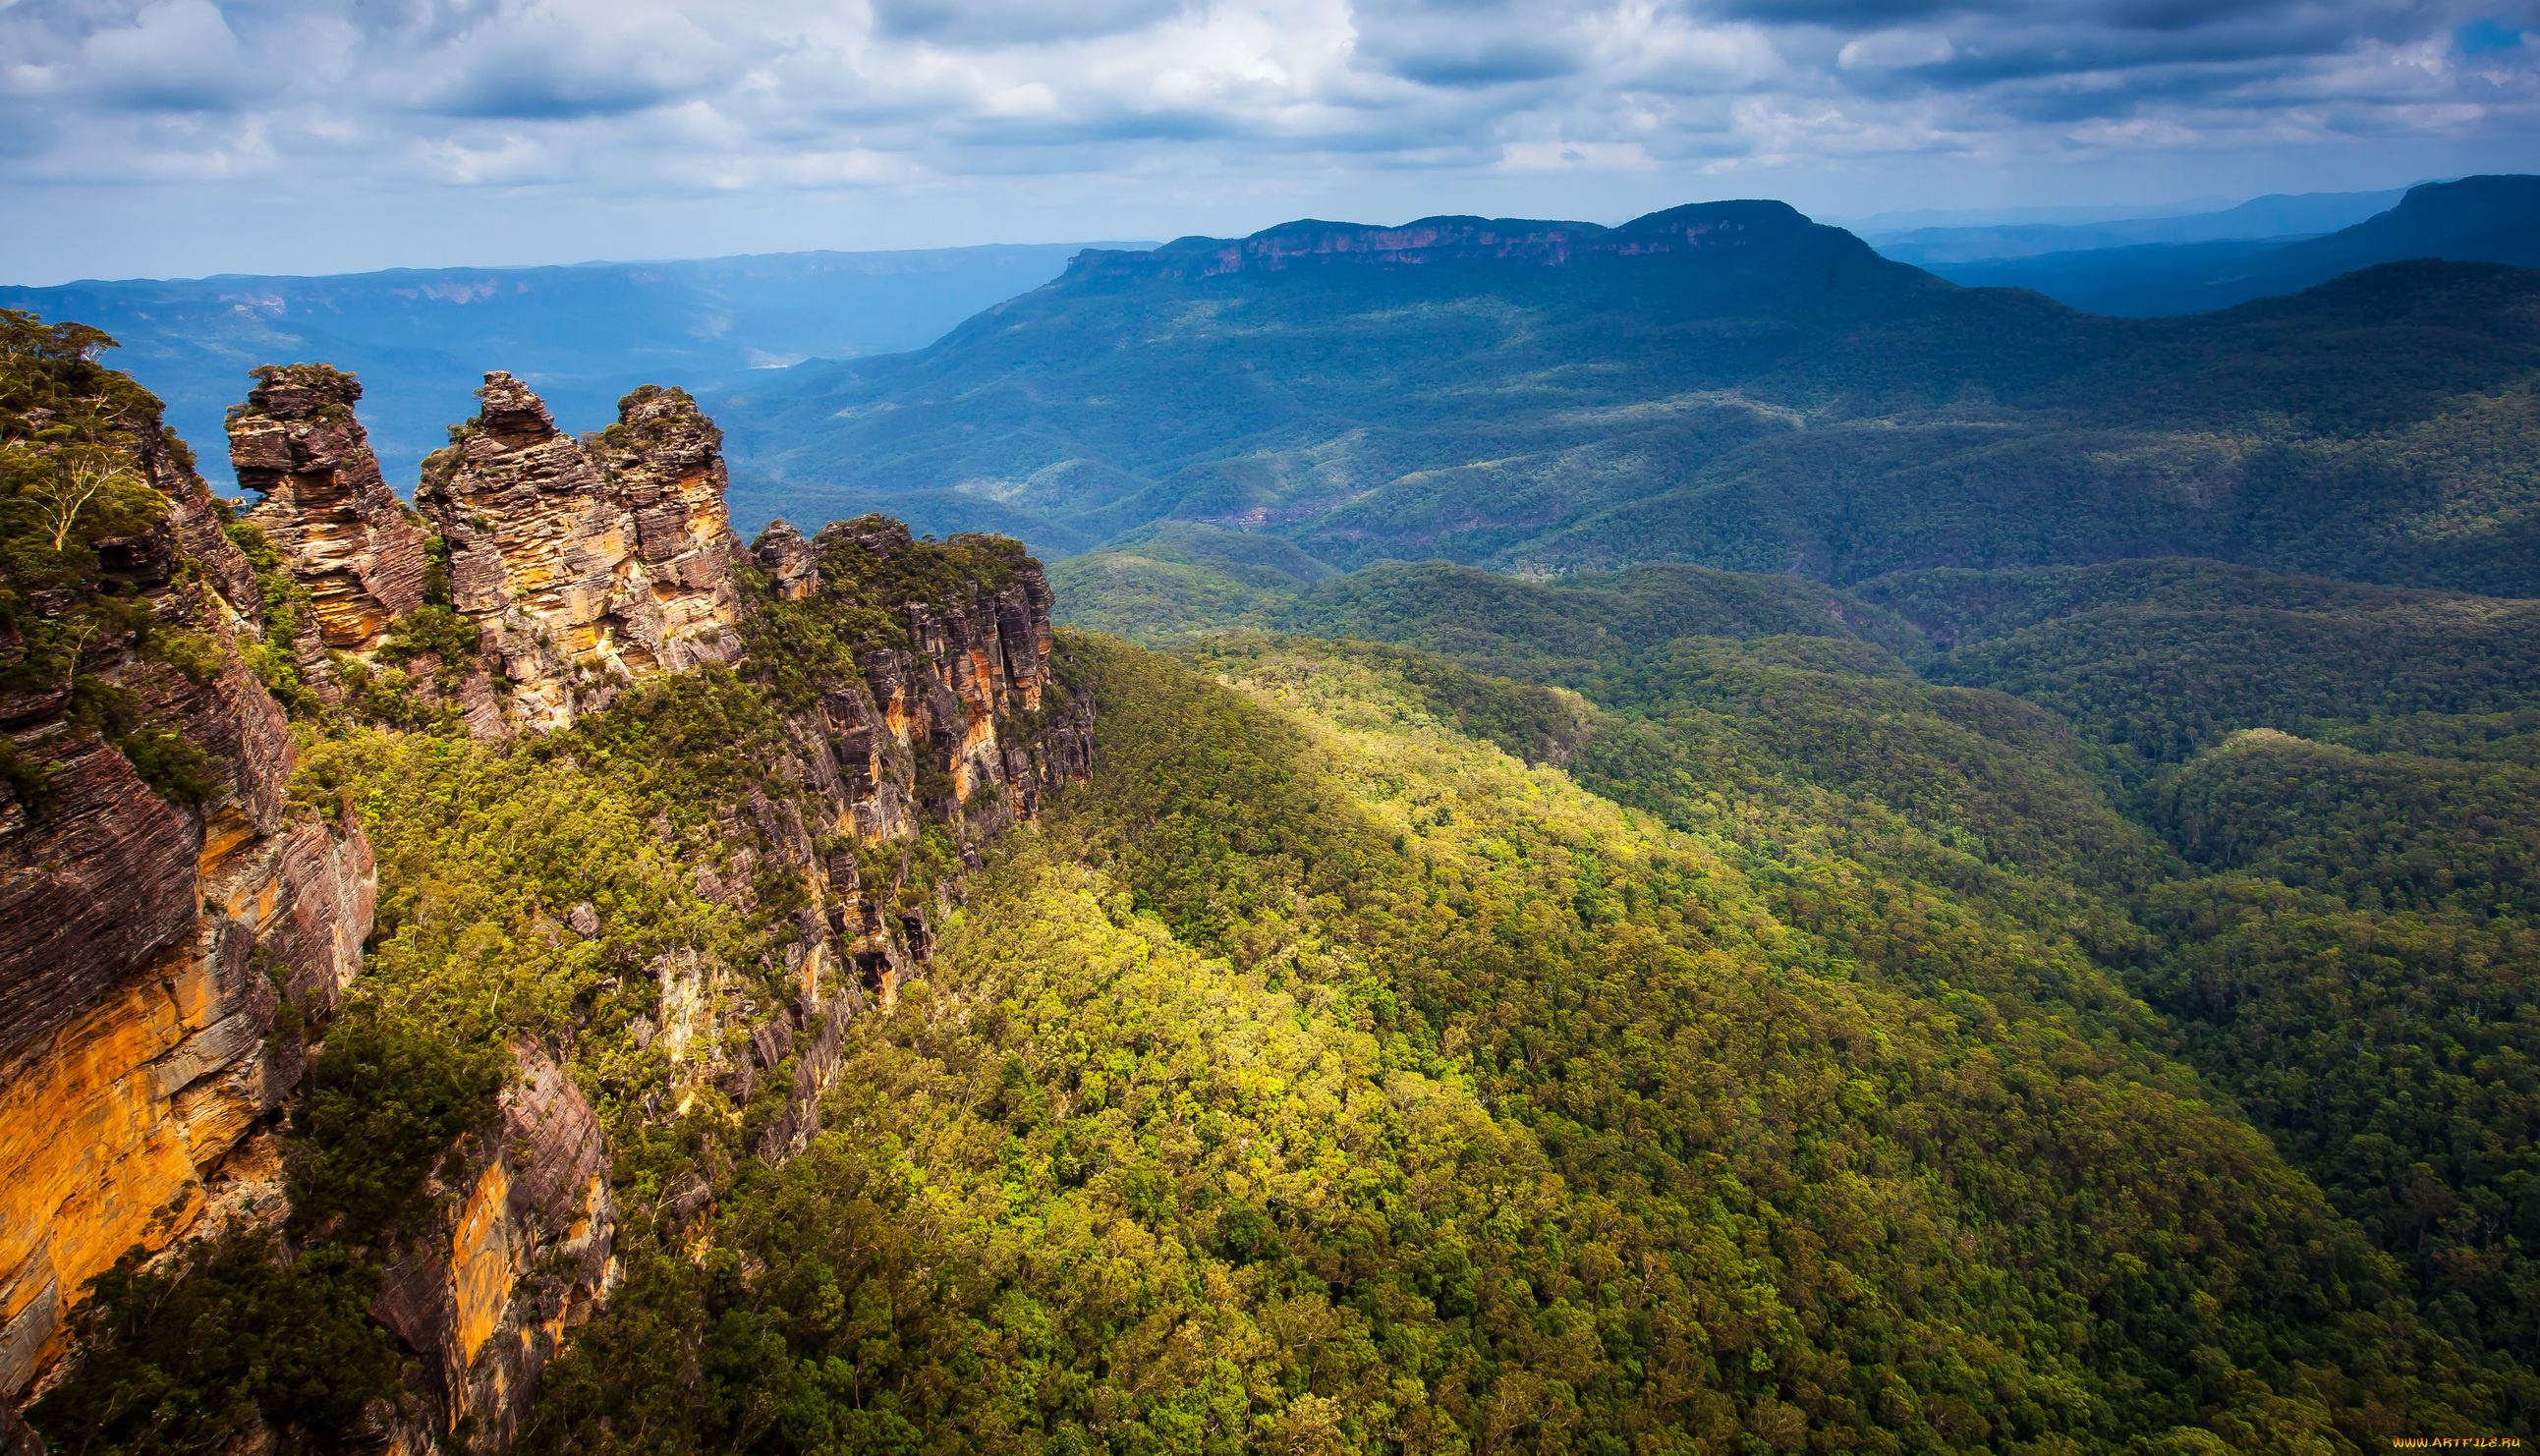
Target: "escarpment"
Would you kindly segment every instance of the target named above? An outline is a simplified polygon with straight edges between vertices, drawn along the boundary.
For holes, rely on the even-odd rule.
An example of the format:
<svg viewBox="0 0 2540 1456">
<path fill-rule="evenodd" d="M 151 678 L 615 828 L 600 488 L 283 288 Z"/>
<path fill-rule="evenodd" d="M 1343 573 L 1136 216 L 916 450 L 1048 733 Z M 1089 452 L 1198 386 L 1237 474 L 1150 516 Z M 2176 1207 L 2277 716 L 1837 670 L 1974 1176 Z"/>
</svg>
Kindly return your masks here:
<svg viewBox="0 0 2540 1456">
<path fill-rule="evenodd" d="M 527 729 L 554 729 L 607 701 L 626 680 L 651 672 L 730 660 L 738 655 L 740 602 L 730 570 L 734 539 L 725 510 L 720 436 L 683 391 L 651 387 L 626 397 L 618 422 L 584 444 L 559 431 L 541 398 L 506 373 L 487 375 L 479 416 L 459 428 L 455 444 L 427 460 L 417 501 L 449 545 L 453 606 L 478 626 L 509 682 L 508 714 Z"/>
<path fill-rule="evenodd" d="M 1088 249 L 1072 260 L 1063 281 L 1176 279 L 1187 281 L 1226 276 L 1341 267 L 1434 267 L 1490 262 L 1535 268 L 1571 267 L 1598 259 L 1632 259 L 1673 255 L 1702 258 L 1748 253 L 1803 253 L 1835 261 L 1879 265 L 1880 261 L 1866 243 L 1837 229 L 1817 225 L 1783 202 L 1742 200 L 1692 204 L 1646 215 L 1611 229 L 1591 223 L 1452 216 L 1430 217 L 1393 228 L 1307 220 L 1284 224 L 1241 239 L 1187 237 L 1146 251 Z"/>
<path fill-rule="evenodd" d="M 509 375 L 489 375 L 480 413 L 426 472 L 421 525 L 386 490 L 352 413 L 359 382 L 318 365 L 267 369 L 232 422 L 232 461 L 262 502 L 232 520 L 157 422 L 156 401 L 75 353 L 59 364 L 131 417 L 111 447 L 129 466 L 124 505 L 89 520 L 70 578 L 41 577 L 20 553 L 0 589 L 0 726 L 9 730 L 0 812 L 0 1393 L 44 1436 L 149 1418 L 106 1397 L 136 1367 L 171 1390 L 225 1390 L 205 1445 L 509 1449 L 552 1358 L 622 1283 L 629 1243 L 659 1256 L 702 1235 L 741 1166 L 788 1157 L 815 1134 L 856 1017 L 888 1007 L 927 958 L 986 843 L 1090 770 L 1090 705 L 1058 682 L 1046 580 L 1013 541 L 921 539 L 878 517 L 740 546 L 728 523 L 719 433 L 681 390 L 638 389 L 608 429 L 576 441 Z M 202 1365 L 247 1346 L 194 1348 L 113 1302 L 181 1286 L 257 1340 L 385 1340 L 392 1379 L 347 1365 L 348 1411 Z M 469 836 L 511 806 L 497 785 L 569 781 L 633 817 L 633 838 L 594 851 L 573 794 L 489 846 Z M 433 1056 L 492 1057 L 483 1102 L 446 1102 L 424 1144 L 394 1125 Z M 447 796 L 399 798 L 419 765 L 458 765 Z M 306 1308 L 239 1283 L 283 1267 Z M 343 1186 L 399 1189 L 391 1215 L 325 1189 Z"/>
<path fill-rule="evenodd" d="M 50 552 L 12 537 L 0 583 L 0 730 L 9 772 L 0 792 L 0 1396 L 16 1395 L 60 1351 L 63 1320 L 89 1282 L 128 1252 L 161 1249 L 216 1212 L 253 1217 L 277 1201 L 268 1132 L 304 1057 L 299 1027 L 325 1015 L 357 972 L 374 901 L 373 864 L 358 822 L 330 823 L 288 802 L 295 753 L 282 709 L 245 662 L 264 604 L 254 570 L 224 532 L 216 504 L 147 393 L 88 361 L 85 338 L 10 321 L 14 395 L 53 400 L 0 420 L 40 471 L 109 475 Z"/>
</svg>

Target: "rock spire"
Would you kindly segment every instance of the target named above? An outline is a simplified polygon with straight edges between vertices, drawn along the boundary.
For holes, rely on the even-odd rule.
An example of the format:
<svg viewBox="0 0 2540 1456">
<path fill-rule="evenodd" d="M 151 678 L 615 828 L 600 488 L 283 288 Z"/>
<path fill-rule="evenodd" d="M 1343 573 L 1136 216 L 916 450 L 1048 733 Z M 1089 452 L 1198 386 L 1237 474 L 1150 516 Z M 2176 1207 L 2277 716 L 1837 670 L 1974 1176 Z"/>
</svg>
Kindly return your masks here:
<svg viewBox="0 0 2540 1456">
<path fill-rule="evenodd" d="M 739 545 L 728 523 L 720 433 L 683 390 L 648 385 L 623 398 L 618 422 L 579 443 L 558 429 L 542 399 L 507 372 L 487 374 L 479 417 L 460 427 L 453 445 L 426 460 L 416 503 L 448 541 L 454 607 L 478 623 L 512 686 L 511 712 L 521 727 L 549 731 L 605 703 L 625 679 L 738 658 L 741 604 L 731 564 Z"/>
<path fill-rule="evenodd" d="M 358 379 L 321 364 L 300 364 L 256 370 L 257 385 L 228 419 L 231 459 L 242 485 L 264 497 L 248 516 L 312 593 L 318 632 L 326 648 L 362 653 L 377 647 L 391 622 L 423 604 L 428 535 L 387 484 L 353 407 L 363 393 Z"/>
</svg>

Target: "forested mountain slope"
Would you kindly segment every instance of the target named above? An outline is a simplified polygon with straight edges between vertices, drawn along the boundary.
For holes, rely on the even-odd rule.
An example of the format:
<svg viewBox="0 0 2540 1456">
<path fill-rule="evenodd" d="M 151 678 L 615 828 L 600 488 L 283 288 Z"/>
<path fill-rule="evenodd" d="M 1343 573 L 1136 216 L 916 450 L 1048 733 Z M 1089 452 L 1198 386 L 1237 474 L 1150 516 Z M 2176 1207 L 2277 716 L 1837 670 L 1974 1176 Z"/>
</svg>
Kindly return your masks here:
<svg viewBox="0 0 2540 1456">
<path fill-rule="evenodd" d="M 2396 1294 L 2403 1281 L 2176 1068 L 2139 1049 L 2149 1021 L 2062 926 L 2089 898 L 2007 875 L 1941 890 L 1949 854 L 1898 819 L 1849 848 L 1841 796 L 1691 796 L 1629 761 L 1638 732 L 1576 701 L 1475 677 L 1422 655 L 1252 640 L 1177 664 L 1088 640 L 1068 648 L 1098 705 L 1095 776 L 981 880 L 917 1002 L 863 1027 L 832 1135 L 731 1205 L 731 1262 L 665 1260 L 644 1273 L 568 1357 L 533 1440 L 574 1449 L 601 1425 L 655 1429 L 702 1411 L 712 1441 L 811 1450 L 829 1440 L 959 1449 L 1621 1449 L 1671 1438 L 1697 1449 L 2008 1449 L 2047 1442 L 2365 1446 L 2385 1422 L 2443 1423 L 2442 1406 L 2512 1423 L 2519 1374 L 2445 1352 Z M 1535 731 L 1570 772 L 1500 751 Z M 2024 923 L 2037 894 L 2063 895 L 2052 930 Z M 1632 784 L 1637 812 L 1586 791 Z"/>
<path fill-rule="evenodd" d="M 1087 253 L 1058 282 L 989 312 L 921 353 L 791 374 L 718 406 L 785 512 L 893 503 L 937 523 L 991 522 L 1066 554 L 1171 520 L 1265 532 L 1344 569 L 1390 557 L 1567 571 L 1667 559 L 1847 582 L 1900 569 L 2062 564 L 2182 553 L 2294 570 L 2494 592 L 2540 592 L 2533 571 L 2531 375 L 2540 362 L 2540 273 L 2491 264 L 2397 262 L 2300 293 L 2184 319 L 2118 320 L 2077 313 L 2029 293 L 1953 287 L 1774 203 L 1720 203 L 1673 209 L 1611 230 L 1581 224 L 1435 219 L 1393 230 L 1300 222 L 1237 242 L 1191 239 L 1146 254 Z"/>
<path fill-rule="evenodd" d="M 2540 661 L 2529 649 L 2533 603 L 2270 574 L 2209 561 L 2161 560 L 2011 572 L 1938 571 L 1874 579 L 1852 590 L 1677 566 L 1525 583 L 1449 565 L 1388 566 L 1268 594 L 1232 620 L 1209 595 L 1131 592 L 1123 624 L 1180 643 L 1226 623 L 1418 644 L 1494 671 L 1574 689 L 1619 716 L 1566 759 L 1580 782 L 1628 805 L 1765 815 L 1767 844 L 1821 844 L 1965 898 L 2071 916 L 2073 886 L 2096 892 L 2099 911 L 2066 921 L 2114 979 L 2169 1019 L 2151 1038 L 2198 1067 L 2387 1250 L 2404 1261 L 2426 1310 L 2460 1338 L 2526 1362 L 2540 1342 L 2540 1273 L 2532 1262 L 2540 1148 L 2540 942 L 2531 927 Z M 1060 615 L 1102 620 L 1145 544 L 1062 564 Z M 1502 739 L 1520 746 L 1547 729 L 1521 725 Z"/>
<path fill-rule="evenodd" d="M 1904 522 L 1862 526 L 1836 582 L 1677 560 L 1527 580 L 1444 560 L 1336 573 L 1298 537 L 1160 516 L 1049 579 L 1013 539 L 922 539 L 880 516 L 738 538 L 717 425 L 680 389 L 636 388 L 611 427 L 576 440 L 517 377 L 492 373 L 410 509 L 387 492 L 341 371 L 267 368 L 228 427 L 247 510 L 216 498 L 147 393 L 96 362 L 98 336 L 4 318 L 0 720 L 10 730 L 0 827 L 0 1439 L 71 1450 L 885 1453 L 2047 1453 L 2379 1452 L 2397 1438 L 2540 1434 L 2540 933 L 2531 928 L 2540 673 L 2526 600 L 2179 560 L 1874 573 L 1919 556 Z M 1610 231 L 1459 222 L 1385 240 L 1320 226 L 1089 260 L 1079 281 L 1139 307 L 1235 279 L 1435 294 L 1405 312 L 1441 338 L 1474 324 L 1457 271 L 1519 263 L 1624 316 L 1632 268 L 1681 262 L 1712 341 L 1652 323 L 1649 355 L 1832 399 L 1907 396 L 1901 350 L 1813 353 L 1829 337 L 1944 339 L 2033 411 L 2141 410 L 2211 425 L 2265 412 L 2288 452 L 2399 448 L 2431 418 L 2512 420 L 2515 396 L 2460 400 L 2525 367 L 2523 274 L 2401 268 L 2152 335 L 1938 283 L 1761 206 Z M 1265 334 L 1264 415 L 1362 390 L 1364 350 L 1277 352 L 1319 325 L 1305 310 Z M 1985 346 L 1964 302 L 2070 331 L 2066 373 Z M 2166 337 L 2215 346 L 2202 380 L 2154 368 Z M 2498 526 L 2439 559 L 2514 570 Z M 1771 329 L 1729 294 L 1784 268 Z M 2281 541 L 2375 540 L 2260 513 Z M 1853 429 L 1787 420 L 1745 448 Z M 1177 429 L 1214 429 L 1198 373 Z"/>
</svg>

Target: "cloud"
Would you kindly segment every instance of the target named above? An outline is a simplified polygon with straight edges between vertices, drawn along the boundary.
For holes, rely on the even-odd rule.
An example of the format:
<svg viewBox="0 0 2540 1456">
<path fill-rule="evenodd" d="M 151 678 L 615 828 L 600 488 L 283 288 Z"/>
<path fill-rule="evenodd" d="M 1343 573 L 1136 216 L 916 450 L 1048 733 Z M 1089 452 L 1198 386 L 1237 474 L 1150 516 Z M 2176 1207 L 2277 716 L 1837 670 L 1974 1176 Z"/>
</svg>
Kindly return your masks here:
<svg viewBox="0 0 2540 1456">
<path fill-rule="evenodd" d="M 1956 53 L 1956 47 L 1947 35 L 1934 32 L 1890 30 L 1860 36 L 1847 41 L 1837 53 L 1837 68 L 1842 71 L 1883 71 L 1932 66 L 1950 60 Z"/>
<path fill-rule="evenodd" d="M 1496 3 L 1492 0 L 1363 0 L 1352 9 L 1355 32 L 1354 58 L 1359 65 L 1426 87 L 1459 89 L 1543 81 L 1582 74 L 1589 62 L 1588 24 L 1597 13 L 1584 7 L 1565 12 L 1558 4 Z"/>
<path fill-rule="evenodd" d="M 872 6 L 876 33 L 886 37 L 915 37 L 969 49 L 1106 36 L 1148 28 L 1182 15 L 1189 7 L 1181 0 L 1088 0 L 1071 4 L 1050 4 L 1043 0 L 875 0 Z"/>
<path fill-rule="evenodd" d="M 222 12 L 209 0 L 168 0 L 142 10 L 129 24 L 97 30 L 84 36 L 78 66 L 90 95 L 106 104 L 144 110 L 192 110 L 225 107 L 251 96 L 255 80 Z"/>
<path fill-rule="evenodd" d="M 1950 157 L 1979 172 L 2238 147 L 2361 146 L 2372 137 L 2508 161 L 2540 127 L 2540 55 L 2518 0 L 18 0 L 0 5 L 0 188 L 158 184 L 156 178 L 286 179 L 300 188 L 451 189 L 455 208 L 474 189 L 599 200 L 801 193 L 917 199 L 994 196 L 1018 177 L 1079 177 L 1082 195 L 1116 182 L 1188 195 L 1383 195 L 1394 177 L 1500 178 L 1794 176 Z M 2472 168 L 2392 162 L 2422 176 Z"/>
<path fill-rule="evenodd" d="M 456 116 L 550 121 L 616 116 L 711 94 L 729 85 L 735 70 L 730 47 L 671 4 L 641 0 L 533 0 L 490 14 L 438 45 L 428 72 L 436 77 L 416 100 L 421 108 Z"/>
</svg>

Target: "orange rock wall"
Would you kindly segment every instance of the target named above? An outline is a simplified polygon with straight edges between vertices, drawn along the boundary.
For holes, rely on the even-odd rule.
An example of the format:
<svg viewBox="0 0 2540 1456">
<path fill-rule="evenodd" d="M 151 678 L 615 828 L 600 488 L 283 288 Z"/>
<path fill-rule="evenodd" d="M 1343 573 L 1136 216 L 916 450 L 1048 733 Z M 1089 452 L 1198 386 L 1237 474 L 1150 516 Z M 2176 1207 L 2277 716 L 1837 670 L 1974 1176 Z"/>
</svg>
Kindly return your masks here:
<svg viewBox="0 0 2540 1456">
<path fill-rule="evenodd" d="M 225 1173 L 224 1163 L 297 1078 L 299 1048 L 267 1044 L 280 992 L 263 966 L 280 968 L 285 988 L 313 1011 L 324 1008 L 353 975 L 375 899 L 375 869 L 360 831 L 302 824 L 217 861 L 200 887 L 208 908 L 190 936 L 116 984 L 68 1022 L 16 1049 L 0 1072 L 0 1393 L 16 1392 L 58 1352 L 58 1330 L 90 1280 L 132 1248 L 156 1251 L 190 1231 Z"/>
</svg>

